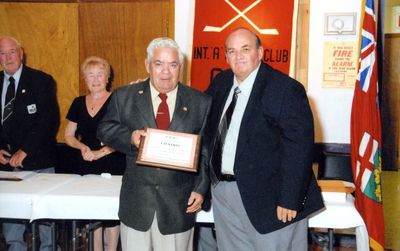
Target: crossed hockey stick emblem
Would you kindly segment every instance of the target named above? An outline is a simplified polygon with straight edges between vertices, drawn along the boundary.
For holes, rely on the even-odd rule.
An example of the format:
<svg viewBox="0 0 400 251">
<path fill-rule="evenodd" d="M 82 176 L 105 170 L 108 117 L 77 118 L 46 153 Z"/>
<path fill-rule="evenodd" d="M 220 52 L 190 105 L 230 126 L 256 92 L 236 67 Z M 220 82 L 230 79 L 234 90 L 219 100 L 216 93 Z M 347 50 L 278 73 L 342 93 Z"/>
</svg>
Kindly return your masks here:
<svg viewBox="0 0 400 251">
<path fill-rule="evenodd" d="M 203 31 L 206 32 L 220 32 L 222 31 L 232 23 L 241 17 L 245 19 L 249 24 L 261 34 L 277 35 L 280 33 L 275 29 L 261 29 L 250 20 L 245 14 L 246 13 L 262 1 L 263 0 L 258 0 L 254 2 L 244 10 L 242 11 L 241 11 L 228 0 L 224 1 L 234 10 L 238 13 L 238 14 L 221 27 L 209 26 L 208 25 L 204 27 Z"/>
</svg>

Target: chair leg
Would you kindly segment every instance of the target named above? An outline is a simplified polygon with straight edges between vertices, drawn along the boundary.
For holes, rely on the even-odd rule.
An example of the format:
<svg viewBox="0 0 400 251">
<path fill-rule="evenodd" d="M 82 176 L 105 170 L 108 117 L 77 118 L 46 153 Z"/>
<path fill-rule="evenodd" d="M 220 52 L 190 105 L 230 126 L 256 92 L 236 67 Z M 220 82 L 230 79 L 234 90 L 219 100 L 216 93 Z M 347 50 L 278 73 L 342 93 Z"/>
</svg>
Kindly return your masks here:
<svg viewBox="0 0 400 251">
<path fill-rule="evenodd" d="M 50 221 L 51 233 L 51 238 L 52 246 L 52 250 L 55 251 L 57 250 L 56 235 L 56 225 L 54 221 L 52 221 L 51 223 Z"/>
<path fill-rule="evenodd" d="M 329 251 L 333 251 L 333 246 L 334 240 L 333 229 L 331 228 L 328 229 L 329 247 L 328 245 Z"/>
<path fill-rule="evenodd" d="M 72 251 L 75 251 L 77 247 L 77 243 L 75 242 L 77 242 L 76 238 L 77 240 L 76 231 L 76 227 L 77 223 L 76 220 L 72 220 L 72 227 L 71 231 L 72 239 Z"/>
<path fill-rule="evenodd" d="M 50 222 L 44 222 L 45 225 L 49 225 L 50 229 L 50 231 L 51 237 L 50 235 L 51 240 L 51 244 L 52 250 L 57 250 L 56 231 L 56 225 L 54 221 Z M 37 238 L 36 221 L 34 221 L 29 225 L 31 226 L 32 242 L 32 251 L 35 251 L 37 246 Z M 42 222 L 43 223 L 39 223 L 39 225 L 44 223 Z"/>
<path fill-rule="evenodd" d="M 35 251 L 36 249 L 36 223 L 34 220 L 31 224 L 32 244 L 32 251 Z"/>
<path fill-rule="evenodd" d="M 93 251 L 94 241 L 94 234 L 93 223 L 89 223 L 88 234 L 89 235 L 88 239 L 88 243 L 89 251 Z"/>
<path fill-rule="evenodd" d="M 63 226 L 64 234 L 63 238 L 64 244 L 64 249 L 62 250 L 69 250 L 69 229 L 68 227 L 69 225 L 67 221 L 63 221 Z"/>
</svg>

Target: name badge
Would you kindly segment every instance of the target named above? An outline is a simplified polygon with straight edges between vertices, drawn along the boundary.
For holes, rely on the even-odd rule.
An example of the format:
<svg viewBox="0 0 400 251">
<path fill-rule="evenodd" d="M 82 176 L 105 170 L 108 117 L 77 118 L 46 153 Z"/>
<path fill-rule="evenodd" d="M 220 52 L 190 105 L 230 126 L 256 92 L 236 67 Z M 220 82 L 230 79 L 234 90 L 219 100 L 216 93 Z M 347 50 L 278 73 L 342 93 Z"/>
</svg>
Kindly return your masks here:
<svg viewBox="0 0 400 251">
<path fill-rule="evenodd" d="M 30 104 L 32 105 L 28 105 L 27 108 L 29 114 L 33 114 L 37 112 L 37 109 L 35 104 Z"/>
</svg>

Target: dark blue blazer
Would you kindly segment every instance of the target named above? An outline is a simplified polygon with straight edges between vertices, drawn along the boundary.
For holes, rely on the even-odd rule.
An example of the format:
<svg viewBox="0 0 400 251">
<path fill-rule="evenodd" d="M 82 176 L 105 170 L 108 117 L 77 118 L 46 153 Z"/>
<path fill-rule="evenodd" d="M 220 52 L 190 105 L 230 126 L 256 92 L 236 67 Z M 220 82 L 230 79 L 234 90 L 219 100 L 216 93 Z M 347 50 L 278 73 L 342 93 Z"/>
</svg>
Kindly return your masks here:
<svg viewBox="0 0 400 251">
<path fill-rule="evenodd" d="M 313 118 L 306 94 L 303 86 L 295 80 L 265 64 L 261 62 L 250 97 L 241 122 L 236 151 L 234 170 L 235 175 L 244 206 L 249 218 L 256 230 L 262 234 L 274 231 L 304 218 L 323 207 L 321 195 L 312 171 L 314 137 Z M 214 79 L 206 92 L 213 97 L 212 108 L 210 114 L 209 125 L 206 131 L 207 142 L 209 143 L 209 151 L 213 152 L 213 144 L 225 103 L 233 83 L 233 73 L 230 69 L 221 73 Z M 276 209 L 278 205 L 287 208 L 298 211 L 298 216 L 291 223 L 282 223 L 277 218 Z M 218 181 L 210 162 L 210 178 L 215 186 Z"/>
<path fill-rule="evenodd" d="M 27 153 L 27 157 L 23 161 L 24 170 L 35 170 L 56 166 L 56 154 L 55 150 L 56 140 L 56 136 L 59 126 L 59 110 L 56 95 L 56 85 L 54 79 L 49 75 L 41 71 L 30 68 L 24 65 L 22 71 L 15 97 L 13 115 L 9 120 L 10 125 L 6 128 L 0 124 L 0 149 L 7 149 L 7 143 L 11 148 L 11 154 L 21 149 Z M 0 96 L 2 91 L 4 77 L 4 73 L 0 71 Z M 6 166 L 0 165 L 0 169 L 12 170 L 10 166 Z"/>
</svg>

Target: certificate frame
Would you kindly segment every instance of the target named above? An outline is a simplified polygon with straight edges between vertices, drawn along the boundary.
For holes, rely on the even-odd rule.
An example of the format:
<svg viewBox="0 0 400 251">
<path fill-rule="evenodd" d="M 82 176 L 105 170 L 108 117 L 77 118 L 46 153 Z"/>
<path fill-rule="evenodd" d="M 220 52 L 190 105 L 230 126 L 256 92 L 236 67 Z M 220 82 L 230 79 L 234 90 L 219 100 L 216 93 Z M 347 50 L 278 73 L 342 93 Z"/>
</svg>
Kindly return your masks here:
<svg viewBox="0 0 400 251">
<path fill-rule="evenodd" d="M 137 164 L 149 166 L 191 172 L 197 172 L 200 151 L 201 139 L 200 135 L 163 130 L 151 128 L 145 128 L 146 136 L 142 136 L 136 161 Z"/>
</svg>

